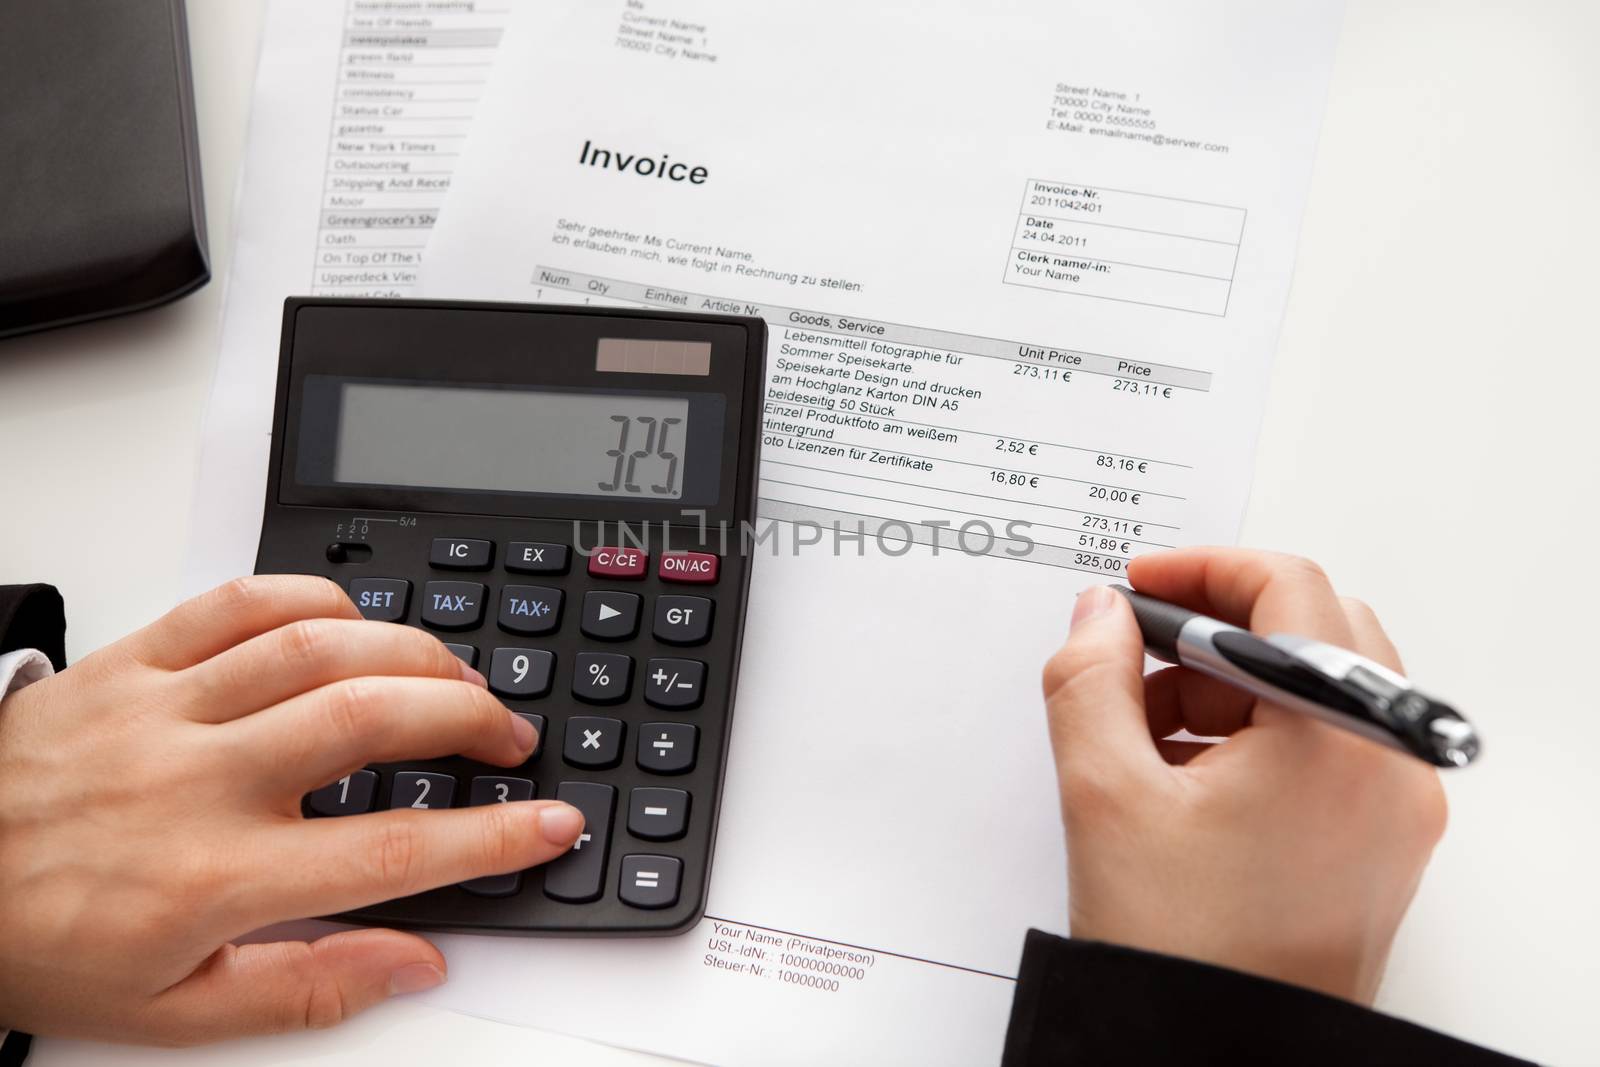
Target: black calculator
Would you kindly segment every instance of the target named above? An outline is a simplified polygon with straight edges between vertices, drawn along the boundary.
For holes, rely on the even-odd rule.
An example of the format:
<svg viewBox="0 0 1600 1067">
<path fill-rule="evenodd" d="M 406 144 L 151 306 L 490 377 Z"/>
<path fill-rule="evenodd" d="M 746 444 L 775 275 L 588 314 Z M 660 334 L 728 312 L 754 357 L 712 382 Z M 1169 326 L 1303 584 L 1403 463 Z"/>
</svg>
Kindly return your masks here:
<svg viewBox="0 0 1600 1067">
<path fill-rule="evenodd" d="M 430 631 L 487 677 L 491 691 L 538 729 L 540 744 L 526 764 L 507 770 L 458 757 L 369 766 L 311 793 L 302 802 L 306 817 L 352 817 L 392 808 L 437 809 L 546 797 L 570 802 L 586 816 L 585 830 L 571 852 L 541 867 L 444 887 L 340 917 L 389 925 L 532 934 L 645 935 L 684 931 L 703 914 L 732 714 L 749 578 L 743 533 L 754 518 L 766 328 L 760 318 L 556 306 L 398 300 L 291 298 L 285 305 L 269 478 L 256 572 L 321 574 L 341 584 L 364 617 Z"/>
</svg>

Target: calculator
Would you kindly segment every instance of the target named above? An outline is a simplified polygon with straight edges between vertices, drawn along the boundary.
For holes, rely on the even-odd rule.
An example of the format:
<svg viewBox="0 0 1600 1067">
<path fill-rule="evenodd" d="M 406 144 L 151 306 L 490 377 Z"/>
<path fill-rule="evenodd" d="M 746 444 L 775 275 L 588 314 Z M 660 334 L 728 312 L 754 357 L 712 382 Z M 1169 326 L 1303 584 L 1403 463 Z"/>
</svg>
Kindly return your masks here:
<svg viewBox="0 0 1600 1067">
<path fill-rule="evenodd" d="M 401 300 L 290 298 L 285 304 L 268 484 L 256 572 L 320 574 L 340 583 L 366 619 L 423 628 L 487 677 L 491 691 L 538 729 L 540 745 L 524 765 L 503 769 L 457 757 L 368 766 L 307 795 L 302 804 L 307 818 L 352 817 L 395 808 L 438 809 L 548 797 L 582 810 L 586 828 L 571 851 L 547 865 L 436 889 L 339 916 L 363 922 L 485 932 L 618 936 L 680 933 L 701 917 L 706 897 L 732 713 L 749 577 L 743 534 L 754 518 L 766 327 L 760 318 L 559 306 Z"/>
</svg>

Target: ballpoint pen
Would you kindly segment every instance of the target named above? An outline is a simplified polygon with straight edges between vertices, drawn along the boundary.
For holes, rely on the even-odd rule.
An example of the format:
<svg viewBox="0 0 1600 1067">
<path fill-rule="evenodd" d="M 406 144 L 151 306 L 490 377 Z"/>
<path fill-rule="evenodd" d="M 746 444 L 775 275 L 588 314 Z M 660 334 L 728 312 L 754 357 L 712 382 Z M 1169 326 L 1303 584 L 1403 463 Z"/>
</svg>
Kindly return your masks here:
<svg viewBox="0 0 1600 1067">
<path fill-rule="evenodd" d="M 1452 707 L 1417 691 L 1405 677 L 1359 654 L 1309 638 L 1281 634 L 1265 637 L 1121 586 L 1111 586 L 1130 602 L 1150 656 L 1206 674 L 1274 704 L 1313 717 L 1441 767 L 1463 767 L 1478 757 L 1481 746 L 1477 731 Z"/>
</svg>

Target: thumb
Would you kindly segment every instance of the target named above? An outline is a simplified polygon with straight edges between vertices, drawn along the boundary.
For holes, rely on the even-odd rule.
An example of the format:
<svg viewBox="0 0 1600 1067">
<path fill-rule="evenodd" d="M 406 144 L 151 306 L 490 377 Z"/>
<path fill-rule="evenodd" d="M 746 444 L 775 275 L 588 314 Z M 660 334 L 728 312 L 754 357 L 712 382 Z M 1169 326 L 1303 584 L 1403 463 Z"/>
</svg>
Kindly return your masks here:
<svg viewBox="0 0 1600 1067">
<path fill-rule="evenodd" d="M 185 979 L 160 994 L 150 1008 L 153 1037 L 166 1043 L 199 1044 L 237 1036 L 330 1027 L 391 996 L 429 989 L 445 981 L 446 964 L 441 953 L 424 938 L 394 930 L 364 929 L 331 934 L 311 942 L 289 941 L 238 946 L 223 945 Z"/>
<path fill-rule="evenodd" d="M 1108 587 L 1094 587 L 1082 592 L 1074 606 L 1069 639 L 1047 664 L 1044 673 L 1044 689 L 1051 733 L 1058 769 L 1064 777 L 1088 777 L 1103 780 L 1106 773 L 1145 774 L 1164 764 L 1151 737 L 1146 711 L 1143 675 L 1144 649 L 1142 637 L 1128 601 Z"/>
</svg>

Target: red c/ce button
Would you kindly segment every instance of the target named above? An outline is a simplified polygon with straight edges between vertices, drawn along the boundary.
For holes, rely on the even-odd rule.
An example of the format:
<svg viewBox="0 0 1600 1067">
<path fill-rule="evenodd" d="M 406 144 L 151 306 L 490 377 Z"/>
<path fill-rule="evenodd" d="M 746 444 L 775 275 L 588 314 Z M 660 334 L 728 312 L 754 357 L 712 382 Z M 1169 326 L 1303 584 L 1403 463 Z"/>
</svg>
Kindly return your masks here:
<svg viewBox="0 0 1600 1067">
<path fill-rule="evenodd" d="M 643 578 L 646 570 L 648 558 L 647 554 L 636 549 L 607 547 L 598 549 L 589 557 L 588 573 L 593 576 L 629 579 Z"/>
<path fill-rule="evenodd" d="M 658 576 L 662 581 L 702 584 L 710 584 L 717 582 L 720 558 L 714 554 L 690 552 L 663 553 L 659 561 Z"/>
</svg>

